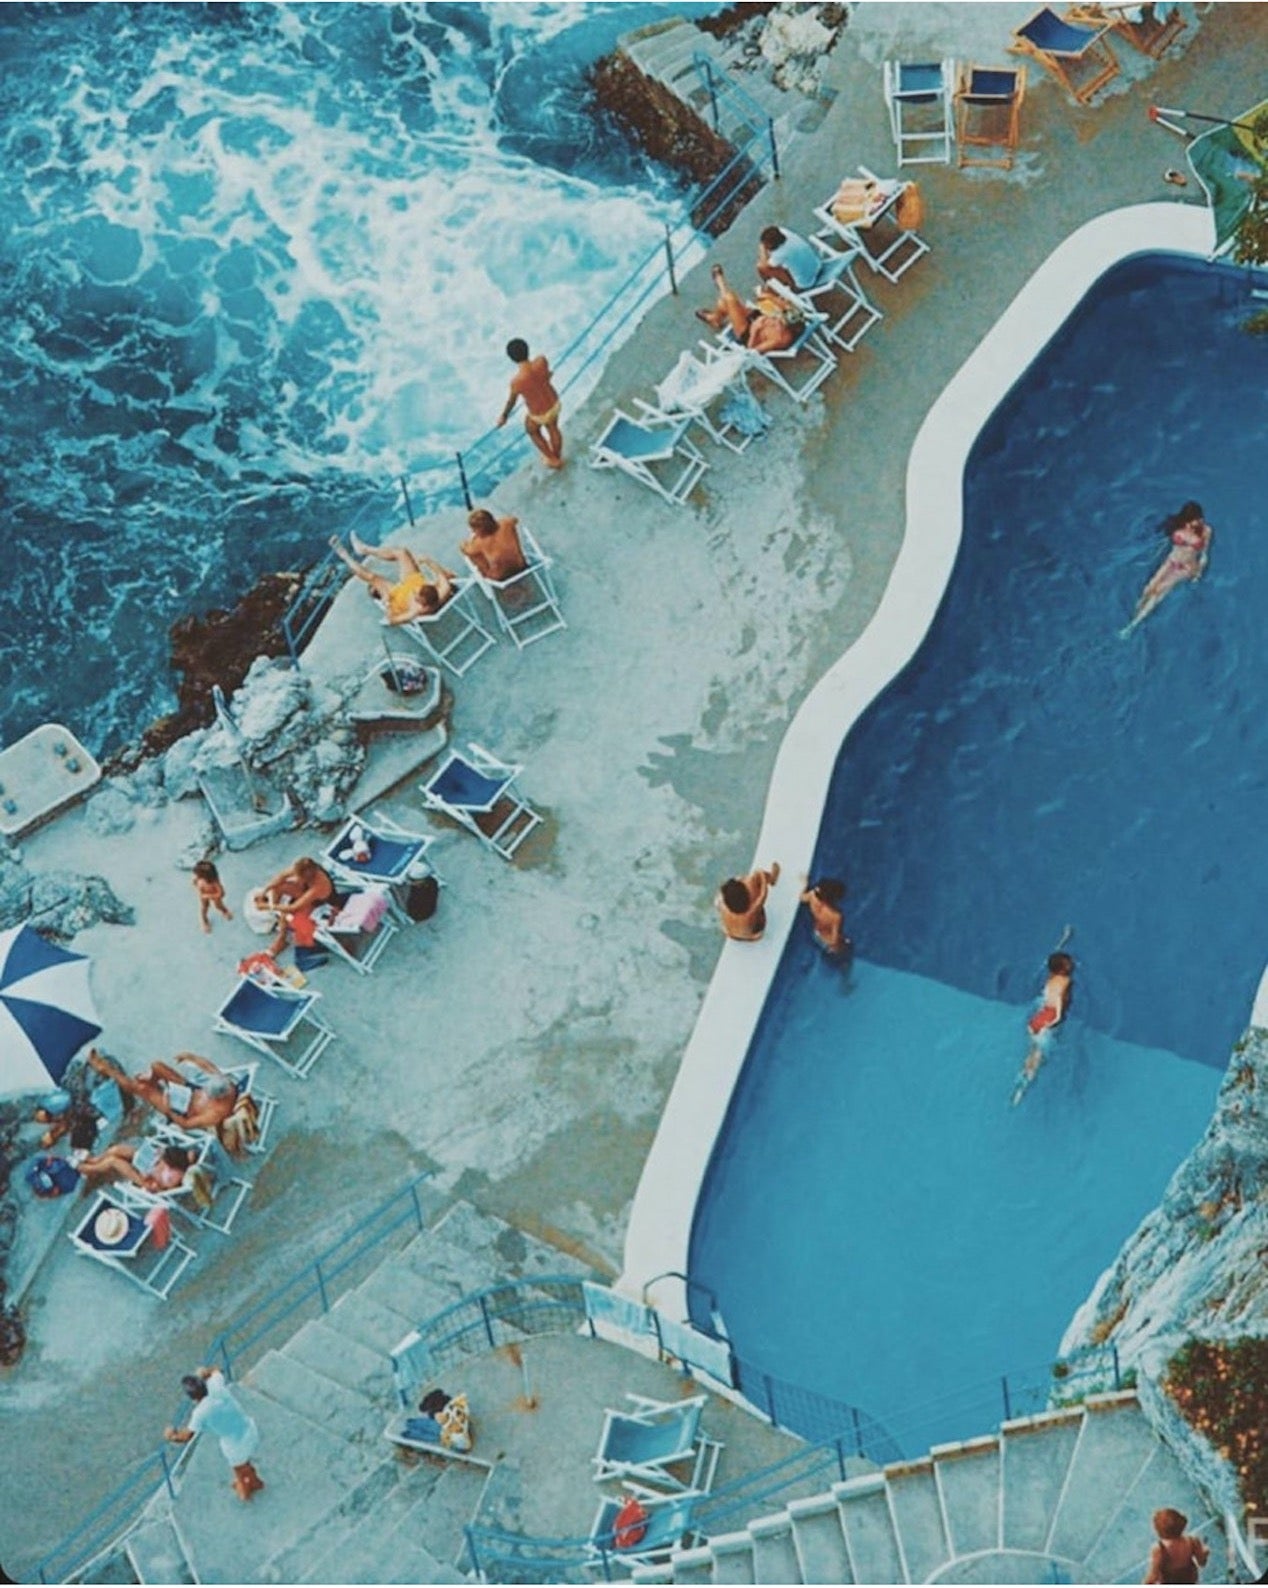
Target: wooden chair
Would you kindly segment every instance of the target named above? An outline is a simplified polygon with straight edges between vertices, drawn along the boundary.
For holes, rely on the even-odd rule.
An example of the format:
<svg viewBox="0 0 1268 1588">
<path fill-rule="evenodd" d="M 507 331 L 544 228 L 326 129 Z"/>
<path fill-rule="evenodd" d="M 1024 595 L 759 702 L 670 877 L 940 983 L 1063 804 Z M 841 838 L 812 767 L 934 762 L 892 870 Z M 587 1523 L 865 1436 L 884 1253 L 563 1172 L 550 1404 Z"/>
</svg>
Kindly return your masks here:
<svg viewBox="0 0 1268 1588">
<path fill-rule="evenodd" d="M 1100 26 L 1107 26 L 1139 52 L 1153 59 L 1159 59 L 1170 46 L 1188 27 L 1188 23 L 1177 6 L 1172 6 L 1165 16 L 1159 16 L 1157 4 L 1094 3 L 1073 4 L 1066 14 L 1069 21 Z M 1139 17 L 1132 17 L 1131 12 L 1139 12 Z"/>
<path fill-rule="evenodd" d="M 965 63 L 961 68 L 954 98 L 958 166 L 984 166 L 1011 169 L 1020 138 L 1020 110 L 1024 98 L 1027 72 L 1025 68 L 985 68 Z M 989 151 L 978 156 L 969 154 L 970 149 Z"/>
<path fill-rule="evenodd" d="M 1104 41 L 1112 26 L 1107 23 L 1086 26 L 1060 16 L 1049 6 L 1044 6 L 1014 31 L 1010 50 L 1031 56 L 1063 86 L 1079 104 L 1087 104 L 1098 91 L 1120 73 L 1119 63 Z"/>
</svg>

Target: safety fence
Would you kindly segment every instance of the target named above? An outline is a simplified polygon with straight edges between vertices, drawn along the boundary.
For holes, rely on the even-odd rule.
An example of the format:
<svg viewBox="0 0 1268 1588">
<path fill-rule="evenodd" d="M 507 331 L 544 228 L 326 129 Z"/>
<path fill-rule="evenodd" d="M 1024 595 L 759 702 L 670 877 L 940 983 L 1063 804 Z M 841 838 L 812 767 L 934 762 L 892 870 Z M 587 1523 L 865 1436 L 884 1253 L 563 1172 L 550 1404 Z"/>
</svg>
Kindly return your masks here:
<svg viewBox="0 0 1268 1588">
<path fill-rule="evenodd" d="M 375 1208 L 294 1275 L 232 1321 L 215 1336 L 207 1352 L 207 1362 L 221 1364 L 228 1377 L 243 1366 L 252 1350 L 284 1327 L 290 1332 L 301 1312 L 310 1307 L 315 1314 L 328 1311 L 363 1262 L 400 1231 L 420 1232 L 427 1226 L 418 1188 L 431 1176 L 419 1176 Z M 192 1446 L 172 1447 L 165 1443 L 153 1454 L 142 1459 L 82 1522 L 36 1565 L 39 1582 L 63 1582 L 108 1551 L 131 1529 L 148 1503 L 162 1491 L 174 1498 L 179 1465 Z"/>
<path fill-rule="evenodd" d="M 721 232 L 769 177 L 779 178 L 779 158 L 774 124 L 760 105 L 738 84 L 702 55 L 695 62 L 714 131 L 727 108 L 734 152 L 712 179 L 689 192 L 673 221 L 665 223 L 663 241 L 650 248 L 568 345 L 552 355 L 552 372 L 562 397 L 577 393 L 648 309 L 667 292 L 677 294 L 679 274 L 704 256 L 708 238 Z M 405 516 L 412 527 L 420 516 L 461 505 L 469 508 L 504 479 L 525 455 L 530 443 L 519 427 L 491 427 L 455 454 L 452 463 L 404 473 L 398 480 Z M 345 578 L 335 553 L 328 551 L 313 565 L 281 625 L 290 658 L 295 663 Z M 375 543 L 394 526 L 394 517 L 379 500 L 367 504 L 348 529 Z"/>
</svg>

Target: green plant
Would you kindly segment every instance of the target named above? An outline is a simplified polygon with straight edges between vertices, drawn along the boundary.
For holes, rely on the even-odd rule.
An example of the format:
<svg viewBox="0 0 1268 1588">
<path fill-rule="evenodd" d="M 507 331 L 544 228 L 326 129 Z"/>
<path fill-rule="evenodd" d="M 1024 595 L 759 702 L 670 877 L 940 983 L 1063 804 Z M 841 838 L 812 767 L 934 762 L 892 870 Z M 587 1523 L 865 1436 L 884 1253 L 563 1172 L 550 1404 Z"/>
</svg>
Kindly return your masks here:
<svg viewBox="0 0 1268 1588">
<path fill-rule="evenodd" d="M 1230 1341 L 1190 1340 L 1169 1362 L 1160 1387 L 1169 1395 L 1186 1421 L 1232 1466 L 1248 1510 L 1268 1512 L 1268 1426 L 1264 1418 L 1264 1387 L 1268 1380 L 1268 1338 L 1246 1337 Z"/>
<path fill-rule="evenodd" d="M 1268 265 L 1268 112 L 1261 112 L 1250 124 L 1255 147 L 1252 152 L 1259 170 L 1250 177 L 1248 184 L 1250 199 L 1248 210 L 1239 224 L 1233 254 L 1237 262 L 1253 265 Z"/>
</svg>

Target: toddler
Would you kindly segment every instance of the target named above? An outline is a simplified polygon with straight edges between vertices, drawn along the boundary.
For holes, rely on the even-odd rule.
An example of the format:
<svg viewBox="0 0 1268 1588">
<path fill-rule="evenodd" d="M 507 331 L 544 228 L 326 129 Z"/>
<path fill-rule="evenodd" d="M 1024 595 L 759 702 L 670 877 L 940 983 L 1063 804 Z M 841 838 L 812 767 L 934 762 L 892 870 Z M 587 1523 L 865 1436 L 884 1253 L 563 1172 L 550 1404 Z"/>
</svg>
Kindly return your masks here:
<svg viewBox="0 0 1268 1588">
<path fill-rule="evenodd" d="M 198 896 L 200 917 L 203 932 L 208 933 L 212 930 L 209 913 L 213 905 L 226 920 L 233 920 L 232 913 L 225 904 L 225 891 L 215 866 L 210 860 L 201 860 L 193 866 L 193 885 Z"/>
</svg>

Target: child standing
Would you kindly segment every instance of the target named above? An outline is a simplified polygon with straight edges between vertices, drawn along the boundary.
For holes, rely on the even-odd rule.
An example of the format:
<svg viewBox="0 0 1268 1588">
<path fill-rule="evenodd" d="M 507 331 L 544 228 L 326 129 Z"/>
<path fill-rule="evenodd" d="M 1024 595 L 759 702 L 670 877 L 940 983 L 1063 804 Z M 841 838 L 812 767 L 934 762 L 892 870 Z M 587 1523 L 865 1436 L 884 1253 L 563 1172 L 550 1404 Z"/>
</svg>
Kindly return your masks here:
<svg viewBox="0 0 1268 1588">
<path fill-rule="evenodd" d="M 215 866 L 210 860 L 201 860 L 193 866 L 193 885 L 198 896 L 200 917 L 203 932 L 208 933 L 212 930 L 209 914 L 210 909 L 213 905 L 226 920 L 233 920 L 232 913 L 225 904 L 225 891 Z"/>
</svg>

